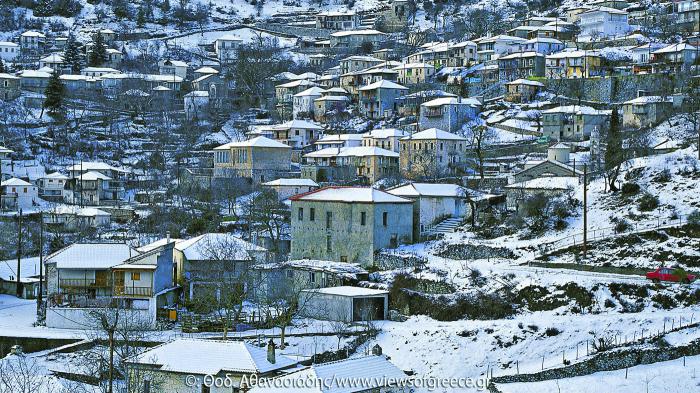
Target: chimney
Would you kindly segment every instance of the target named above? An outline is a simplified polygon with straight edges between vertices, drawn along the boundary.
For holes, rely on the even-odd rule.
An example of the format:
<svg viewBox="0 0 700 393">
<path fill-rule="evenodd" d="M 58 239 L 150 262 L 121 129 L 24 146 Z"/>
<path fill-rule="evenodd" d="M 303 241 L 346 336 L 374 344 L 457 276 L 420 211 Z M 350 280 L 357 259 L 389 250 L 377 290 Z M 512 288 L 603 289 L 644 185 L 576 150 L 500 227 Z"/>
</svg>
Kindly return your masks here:
<svg viewBox="0 0 700 393">
<path fill-rule="evenodd" d="M 11 347 L 10 354 L 15 355 L 22 355 L 23 353 L 23 349 L 21 345 L 16 344 Z"/>
<path fill-rule="evenodd" d="M 372 348 L 371 353 L 372 351 L 372 355 L 379 356 L 383 355 L 382 354 L 382 348 L 379 344 L 375 344 Z"/>
<path fill-rule="evenodd" d="M 170 231 L 166 232 L 166 244 L 169 244 L 170 242 L 170 232 L 168 232 Z"/>
<path fill-rule="evenodd" d="M 270 339 L 267 345 L 267 361 L 272 364 L 276 364 L 275 345 L 272 339 Z"/>
</svg>

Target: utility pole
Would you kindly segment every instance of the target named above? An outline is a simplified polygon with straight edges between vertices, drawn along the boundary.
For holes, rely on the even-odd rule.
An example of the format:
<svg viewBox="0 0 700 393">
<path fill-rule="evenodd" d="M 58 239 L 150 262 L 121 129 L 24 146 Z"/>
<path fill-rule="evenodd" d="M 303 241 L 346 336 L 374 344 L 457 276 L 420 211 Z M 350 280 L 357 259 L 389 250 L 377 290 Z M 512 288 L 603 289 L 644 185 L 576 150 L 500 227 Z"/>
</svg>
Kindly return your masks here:
<svg viewBox="0 0 700 393">
<path fill-rule="evenodd" d="M 18 216 L 18 234 L 17 257 L 16 282 L 16 296 L 21 299 L 22 295 L 22 291 L 20 278 L 21 274 L 21 268 L 22 246 L 22 215 L 23 213 L 21 208 Z"/>
<path fill-rule="evenodd" d="M 43 211 L 41 211 L 39 219 L 40 219 L 39 225 L 40 229 L 39 234 L 39 260 L 40 264 L 39 269 L 39 291 L 37 297 L 37 312 L 40 318 L 42 317 L 43 313 L 43 278 L 44 280 L 43 271 L 43 253 L 44 249 L 43 228 Z"/>
<path fill-rule="evenodd" d="M 587 164 L 584 164 L 583 179 L 583 192 L 584 190 L 583 197 L 583 256 L 586 257 L 587 253 Z"/>
</svg>

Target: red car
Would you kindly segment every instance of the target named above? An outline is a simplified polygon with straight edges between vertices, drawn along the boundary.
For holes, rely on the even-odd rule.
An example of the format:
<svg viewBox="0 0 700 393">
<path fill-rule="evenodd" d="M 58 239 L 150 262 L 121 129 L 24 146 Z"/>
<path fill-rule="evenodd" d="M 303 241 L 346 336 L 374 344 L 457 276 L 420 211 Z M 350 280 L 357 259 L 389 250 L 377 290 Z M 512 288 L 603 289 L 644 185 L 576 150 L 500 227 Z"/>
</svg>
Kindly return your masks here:
<svg viewBox="0 0 700 393">
<path fill-rule="evenodd" d="M 651 280 L 654 282 L 666 281 L 675 282 L 689 283 L 695 280 L 697 277 L 696 275 L 685 273 L 685 277 L 681 277 L 681 275 L 677 274 L 676 269 L 665 267 L 660 267 L 654 271 L 646 273 L 646 278 Z"/>
</svg>

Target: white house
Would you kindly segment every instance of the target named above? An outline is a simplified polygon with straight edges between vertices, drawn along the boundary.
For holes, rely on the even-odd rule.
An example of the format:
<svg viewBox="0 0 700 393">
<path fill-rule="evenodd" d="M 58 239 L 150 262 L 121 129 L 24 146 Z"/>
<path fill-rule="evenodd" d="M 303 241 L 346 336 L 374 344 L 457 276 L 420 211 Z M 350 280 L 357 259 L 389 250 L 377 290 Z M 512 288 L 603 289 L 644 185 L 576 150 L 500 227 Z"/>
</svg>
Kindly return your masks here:
<svg viewBox="0 0 700 393">
<path fill-rule="evenodd" d="M 280 200 L 285 200 L 292 196 L 308 192 L 316 189 L 320 186 L 316 182 L 310 179 L 282 178 L 260 184 L 263 186 L 270 188 L 276 192 Z"/>
<path fill-rule="evenodd" d="M 12 42 L 0 41 L 0 58 L 4 61 L 12 61 L 19 56 L 20 50 L 19 45 Z"/>
<path fill-rule="evenodd" d="M 314 100 L 319 99 L 326 90 L 316 86 L 315 86 L 294 95 L 292 99 L 292 115 L 295 120 L 300 116 L 314 118 Z"/>
<path fill-rule="evenodd" d="M 579 22 L 581 31 L 579 35 L 579 40 L 588 41 L 598 39 L 608 39 L 623 36 L 630 32 L 632 29 L 628 22 L 628 12 L 612 8 L 604 7 L 598 7 L 579 14 Z"/>
<path fill-rule="evenodd" d="M 17 210 L 30 208 L 39 203 L 38 189 L 35 185 L 17 178 L 11 178 L 0 183 L 0 186 L 3 190 L 1 205 L 3 209 Z"/>
<path fill-rule="evenodd" d="M 238 47 L 242 44 L 243 40 L 237 36 L 231 35 L 224 35 L 224 36 L 217 38 L 214 43 L 215 49 L 219 62 L 223 64 L 231 61 L 235 59 L 238 49 Z"/>
<path fill-rule="evenodd" d="M 320 150 L 330 148 L 337 148 L 356 147 L 362 145 L 362 134 L 337 134 L 335 135 L 326 135 L 324 136 L 314 143 L 316 150 Z"/>
<path fill-rule="evenodd" d="M 20 35 L 20 46 L 22 51 L 33 52 L 39 51 L 43 46 L 45 42 L 46 36 L 42 33 L 34 31 L 26 31 Z"/>
<path fill-rule="evenodd" d="M 454 184 L 409 183 L 409 184 L 398 186 L 387 190 L 388 193 L 418 202 L 418 217 L 420 224 L 420 229 L 421 233 L 444 220 L 450 218 L 462 218 L 470 215 L 472 211 L 469 202 L 469 197 L 468 190 L 464 187 Z"/>
<path fill-rule="evenodd" d="M 54 199 L 61 202 L 64 198 L 65 186 L 69 177 L 59 172 L 54 172 L 40 178 L 38 182 L 39 193 L 43 199 Z"/>
<path fill-rule="evenodd" d="M 108 74 L 121 74 L 121 71 L 108 67 L 86 67 L 81 70 L 81 75 L 85 76 L 96 77 L 101 77 Z"/>
<path fill-rule="evenodd" d="M 186 62 L 177 60 L 165 59 L 158 62 L 159 70 L 159 74 L 164 75 L 174 75 L 179 77 L 183 79 L 183 80 L 187 78 L 188 65 Z"/>
</svg>

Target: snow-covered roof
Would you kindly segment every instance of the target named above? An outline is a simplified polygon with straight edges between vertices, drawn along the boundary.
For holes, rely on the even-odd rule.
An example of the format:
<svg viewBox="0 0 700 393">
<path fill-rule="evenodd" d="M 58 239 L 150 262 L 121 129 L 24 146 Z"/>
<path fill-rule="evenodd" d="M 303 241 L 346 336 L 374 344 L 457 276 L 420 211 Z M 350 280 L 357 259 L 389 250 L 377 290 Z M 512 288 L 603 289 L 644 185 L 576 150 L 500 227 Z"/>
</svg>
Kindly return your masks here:
<svg viewBox="0 0 700 393">
<path fill-rule="evenodd" d="M 144 253 L 151 251 L 162 246 L 171 242 L 173 242 L 178 243 L 183 241 L 183 239 L 166 238 L 162 238 L 137 248 L 137 251 Z"/>
<path fill-rule="evenodd" d="M 685 42 L 679 43 L 670 45 L 658 50 L 654 51 L 653 54 L 675 53 L 686 50 L 692 51 L 696 51 L 699 49 Z"/>
<path fill-rule="evenodd" d="M 319 102 L 326 101 L 350 101 L 349 97 L 345 96 L 327 95 L 314 99 L 314 102 L 319 101 Z"/>
<path fill-rule="evenodd" d="M 13 153 L 14 151 L 5 147 L 1 145 L 0 146 L 0 153 L 6 154 Z"/>
<path fill-rule="evenodd" d="M 107 180 L 111 180 L 112 178 L 103 174 L 99 172 L 91 171 L 87 171 L 89 172 L 86 172 L 81 175 L 75 177 L 79 179 L 85 181 Z"/>
<path fill-rule="evenodd" d="M 561 106 L 547 110 L 541 112 L 544 114 L 557 113 L 567 113 L 581 115 L 605 115 L 609 114 L 609 111 L 601 110 L 597 110 L 594 108 L 587 106 L 571 105 L 566 106 Z"/>
<path fill-rule="evenodd" d="M 376 62 L 381 63 L 384 61 L 383 60 L 370 56 L 354 55 L 343 59 L 340 61 L 357 61 L 372 62 Z"/>
<path fill-rule="evenodd" d="M 403 137 L 408 135 L 408 132 L 406 131 L 394 128 L 386 128 L 382 129 L 375 129 L 365 133 L 361 135 L 364 138 L 383 139 L 391 137 Z"/>
<path fill-rule="evenodd" d="M 296 129 L 322 130 L 323 127 L 311 122 L 304 120 L 298 119 L 294 119 L 281 124 L 273 125 L 269 127 L 265 127 L 265 129 L 281 130 Z"/>
<path fill-rule="evenodd" d="M 0 41 L 0 47 L 19 47 L 19 45 L 15 43 L 6 41 Z"/>
<path fill-rule="evenodd" d="M 342 360 L 328 363 L 316 364 L 298 371 L 292 372 L 280 377 L 278 381 L 254 387 L 250 391 L 250 393 L 276 393 L 288 391 L 284 386 L 309 386 L 303 389 L 294 389 L 298 392 L 309 393 L 349 393 L 369 391 L 380 391 L 380 388 L 387 388 L 391 386 L 406 385 L 408 378 L 405 373 L 396 367 L 383 356 L 367 356 Z M 359 380 L 368 382 L 362 384 L 358 384 L 353 387 L 342 383 L 341 380 Z M 324 384 L 303 384 L 303 381 L 328 381 L 328 385 Z M 390 380 L 395 385 L 388 385 Z"/>
<path fill-rule="evenodd" d="M 111 216 L 111 214 L 102 210 L 96 208 L 90 207 L 85 207 L 81 208 L 77 206 L 73 205 L 57 205 L 47 212 L 47 214 L 58 215 L 75 215 L 85 217 L 107 216 Z"/>
<path fill-rule="evenodd" d="M 261 252 L 266 251 L 266 249 L 246 241 L 229 233 L 207 233 L 176 243 L 175 249 L 182 252 L 189 261 L 196 261 L 216 259 L 222 248 L 226 247 L 225 258 L 238 261 L 250 260 L 251 256 L 248 252 L 254 251 Z"/>
<path fill-rule="evenodd" d="M 39 60 L 40 62 L 49 63 L 63 63 L 64 61 L 63 57 L 61 55 L 57 54 L 54 53 Z"/>
<path fill-rule="evenodd" d="M 169 82 L 178 83 L 183 81 L 183 78 L 180 77 L 175 75 L 166 75 L 152 74 L 148 74 L 143 76 L 145 81 L 154 82 Z"/>
<path fill-rule="evenodd" d="M 525 44 L 538 43 L 546 43 L 559 44 L 563 44 L 563 42 L 559 40 L 554 38 L 542 37 L 537 37 L 529 40 L 525 42 L 527 43 Z"/>
<path fill-rule="evenodd" d="M 475 98 L 448 97 L 439 97 L 421 104 L 421 106 L 430 107 L 438 107 L 446 105 L 459 105 L 482 106 L 481 102 Z"/>
<path fill-rule="evenodd" d="M 370 203 L 413 203 L 406 199 L 395 196 L 383 191 L 367 187 L 340 187 L 332 186 L 291 197 L 290 199 L 294 201 L 316 201 Z"/>
<path fill-rule="evenodd" d="M 505 60 L 521 58 L 530 57 L 544 57 L 545 55 L 541 53 L 532 51 L 528 52 L 518 52 L 514 53 L 504 56 L 500 57 L 499 60 Z"/>
<path fill-rule="evenodd" d="M 160 85 L 153 88 L 152 91 L 171 91 L 173 90 L 165 86 Z"/>
<path fill-rule="evenodd" d="M 526 85 L 540 87 L 544 87 L 544 84 L 540 82 L 520 78 L 510 82 L 506 83 L 506 85 Z"/>
<path fill-rule="evenodd" d="M 597 7 L 592 9 L 591 9 L 580 14 L 579 13 L 579 17 L 586 14 L 596 13 L 600 12 L 602 13 L 627 15 L 628 13 L 625 11 L 619 10 L 614 8 L 606 7 Z"/>
<path fill-rule="evenodd" d="M 44 38 L 45 36 L 44 34 L 39 32 L 33 31 L 27 31 L 23 33 L 22 32 L 21 36 L 28 37 L 39 37 Z"/>
<path fill-rule="evenodd" d="M 207 91 L 191 91 L 184 96 L 185 98 L 204 97 L 209 97 L 209 92 Z"/>
<path fill-rule="evenodd" d="M 386 290 L 381 290 L 361 287 L 347 286 L 340 286 L 336 287 L 332 287 L 315 289 L 308 289 L 301 292 L 310 292 L 322 294 L 349 297 L 384 296 L 382 295 L 386 295 L 390 292 Z"/>
<path fill-rule="evenodd" d="M 355 147 L 350 147 L 342 148 L 337 155 L 339 157 L 358 157 L 375 156 L 392 157 L 399 158 L 399 153 L 389 150 L 374 146 L 357 146 Z"/>
<path fill-rule="evenodd" d="M 364 29 L 360 30 L 349 30 L 336 32 L 331 34 L 332 37 L 340 37 L 356 35 L 386 35 L 386 33 L 381 32 L 377 30 L 371 29 Z"/>
<path fill-rule="evenodd" d="M 332 88 L 326 89 L 325 93 L 328 94 L 341 94 L 343 95 L 348 94 L 347 90 L 341 87 L 334 87 Z"/>
<path fill-rule="evenodd" d="M 206 67 L 202 67 L 194 71 L 194 73 L 205 74 L 217 74 L 220 72 L 215 69 L 211 67 L 205 66 Z"/>
<path fill-rule="evenodd" d="M 4 73 L 0 73 L 0 79 L 21 79 L 18 77 L 10 74 Z"/>
<path fill-rule="evenodd" d="M 387 190 L 388 193 L 399 196 L 406 197 L 416 197 L 420 196 L 437 197 L 465 197 L 467 194 L 467 189 L 459 185 L 453 184 L 414 183 L 404 184 Z"/>
<path fill-rule="evenodd" d="M 188 67 L 188 65 L 187 63 L 183 61 L 166 59 L 167 60 L 160 61 L 161 65 L 165 65 L 169 62 L 171 64 L 167 64 L 177 67 Z"/>
<path fill-rule="evenodd" d="M 359 88 L 358 91 L 365 91 L 374 90 L 380 88 L 388 89 L 392 89 L 409 90 L 408 88 L 388 80 L 381 80 Z"/>
<path fill-rule="evenodd" d="M 242 341 L 229 341 L 194 339 L 180 339 L 157 346 L 127 360 L 131 363 L 159 366 L 159 370 L 186 374 L 207 375 L 216 375 L 220 372 L 235 372 L 249 374 L 260 374 L 290 367 L 296 364 L 294 360 L 285 356 L 277 354 L 275 364 L 267 361 L 267 350 Z"/>
<path fill-rule="evenodd" d="M 599 52 L 594 50 L 588 50 L 588 51 L 572 49 L 569 49 L 547 55 L 546 58 L 549 59 L 575 58 L 582 57 L 600 57 Z"/>
<path fill-rule="evenodd" d="M 292 88 L 302 86 L 316 86 L 317 84 L 311 81 L 304 79 L 300 79 L 296 80 L 275 86 L 277 88 Z"/>
<path fill-rule="evenodd" d="M 317 187 L 318 185 L 316 182 L 310 179 L 292 178 L 282 178 L 267 182 L 261 184 L 263 185 L 268 186 L 302 186 Z"/>
<path fill-rule="evenodd" d="M 339 143 L 351 140 L 362 141 L 362 134 L 333 134 L 331 135 L 325 135 L 317 141 L 316 140 L 315 144 L 323 144 L 332 143 L 336 142 Z"/>
<path fill-rule="evenodd" d="M 340 262 L 323 260 L 301 259 L 299 260 L 293 260 L 276 263 L 272 263 L 255 265 L 254 268 L 264 270 L 288 268 L 326 272 L 349 278 L 357 278 L 357 274 L 367 274 L 368 272 L 356 263 Z"/>
<path fill-rule="evenodd" d="M 20 72 L 20 74 L 22 78 L 49 78 L 51 77 L 51 73 L 37 70 L 24 70 Z"/>
<path fill-rule="evenodd" d="M 32 186 L 32 184 L 21 179 L 15 178 L 11 178 L 9 179 L 4 181 L 0 183 L 0 186 L 5 187 L 11 186 L 16 187 L 21 187 Z"/>
<path fill-rule="evenodd" d="M 550 190 L 565 190 L 571 187 L 575 188 L 579 186 L 579 179 L 575 176 L 546 176 L 508 185 L 504 188 L 511 189 L 534 189 L 539 190 L 543 189 Z"/>
<path fill-rule="evenodd" d="M 110 170 L 124 172 L 124 170 L 114 167 L 112 165 L 102 162 L 90 162 L 86 161 L 81 163 L 75 164 L 67 167 L 67 171 L 91 171 Z"/>
<path fill-rule="evenodd" d="M 57 268 L 64 269 L 107 269 L 122 263 L 133 256 L 138 255 L 138 251 L 123 243 L 76 243 L 57 251 L 46 258 L 46 263 L 56 263 Z"/>
<path fill-rule="evenodd" d="M 455 134 L 442 130 L 435 128 L 431 128 L 412 134 L 401 139 L 404 140 L 466 140 L 465 138 Z"/>
<path fill-rule="evenodd" d="M 89 72 L 106 73 L 121 74 L 121 71 L 112 68 L 106 67 L 86 67 L 81 70 L 81 72 Z"/>
<path fill-rule="evenodd" d="M 416 63 L 410 63 L 402 64 L 398 66 L 394 67 L 394 70 L 408 69 L 423 68 L 436 68 L 432 65 L 427 63 L 414 62 Z"/>
<path fill-rule="evenodd" d="M 20 282 L 32 282 L 36 280 L 31 278 L 39 275 L 40 269 L 40 257 L 22 257 L 20 265 Z M 17 259 L 0 261 L 0 280 L 11 281 L 15 281 L 16 279 Z"/>
<path fill-rule="evenodd" d="M 227 150 L 233 147 L 251 147 L 274 148 L 292 148 L 285 144 L 263 136 L 259 136 L 248 140 L 242 141 L 237 141 L 231 142 L 214 148 L 214 150 Z"/>
<path fill-rule="evenodd" d="M 294 95 L 294 97 L 317 96 L 321 96 L 326 90 L 322 88 L 315 86 Z"/>
<path fill-rule="evenodd" d="M 624 102 L 623 104 L 641 105 L 654 103 L 671 102 L 673 101 L 670 97 L 652 96 L 641 96 L 634 99 Z"/>
</svg>

